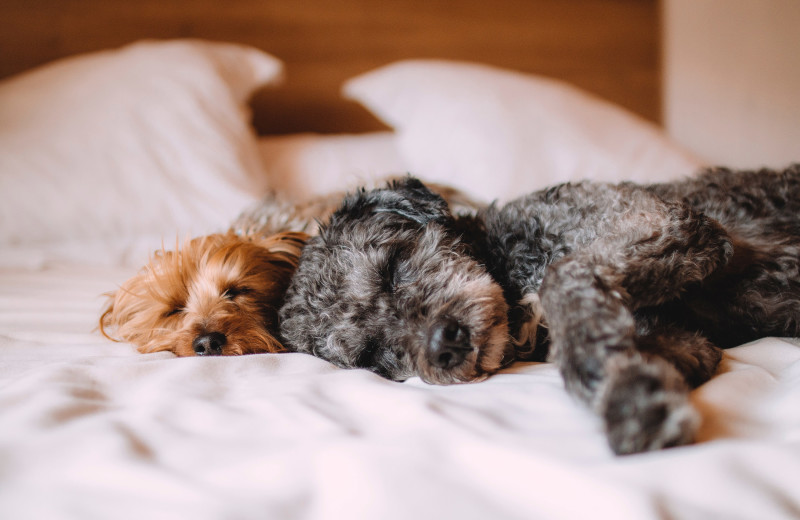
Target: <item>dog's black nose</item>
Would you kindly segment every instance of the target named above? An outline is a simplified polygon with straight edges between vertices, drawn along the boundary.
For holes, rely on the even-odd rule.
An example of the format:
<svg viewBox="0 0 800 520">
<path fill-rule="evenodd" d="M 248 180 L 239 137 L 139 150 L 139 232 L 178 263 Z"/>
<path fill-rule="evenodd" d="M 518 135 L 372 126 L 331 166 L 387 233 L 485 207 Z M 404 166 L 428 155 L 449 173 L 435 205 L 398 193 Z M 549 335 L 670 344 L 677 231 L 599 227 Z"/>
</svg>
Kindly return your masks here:
<svg viewBox="0 0 800 520">
<path fill-rule="evenodd" d="M 207 356 L 222 355 L 222 347 L 226 344 L 227 339 L 225 335 L 219 332 L 213 332 L 198 336 L 193 340 L 192 345 L 195 352 L 198 356 Z"/>
<path fill-rule="evenodd" d="M 426 354 L 429 364 L 442 369 L 449 369 L 461 364 L 472 350 L 468 329 L 464 328 L 455 320 L 448 318 L 437 323 L 430 329 Z"/>
</svg>

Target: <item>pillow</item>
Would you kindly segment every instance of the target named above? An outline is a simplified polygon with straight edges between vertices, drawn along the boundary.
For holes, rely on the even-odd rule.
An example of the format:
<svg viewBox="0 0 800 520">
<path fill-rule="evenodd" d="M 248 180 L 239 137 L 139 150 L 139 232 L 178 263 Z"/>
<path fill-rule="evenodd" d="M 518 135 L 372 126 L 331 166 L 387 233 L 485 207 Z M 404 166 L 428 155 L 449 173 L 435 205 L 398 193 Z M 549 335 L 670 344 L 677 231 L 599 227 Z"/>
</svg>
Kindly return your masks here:
<svg viewBox="0 0 800 520">
<path fill-rule="evenodd" d="M 344 95 L 364 105 L 398 133 L 398 151 L 412 172 L 428 179 L 458 186 L 475 197 L 507 199 L 555 183 L 586 178 L 606 181 L 633 180 L 645 182 L 668 180 L 688 175 L 700 166 L 700 162 L 666 138 L 656 126 L 616 106 L 562 82 L 476 64 L 433 60 L 411 60 L 394 63 L 349 80 L 343 87 Z"/>
<path fill-rule="evenodd" d="M 193 40 L 143 41 L 118 49 L 65 59 L 0 82 L 0 191 L 0 244 L 27 244 L 66 238 L 108 238 L 124 235 L 160 234 L 168 237 L 209 232 L 226 226 L 241 209 L 259 198 L 267 188 L 246 101 L 256 88 L 279 79 L 283 67 L 277 59 L 250 47 Z"/>
<path fill-rule="evenodd" d="M 373 185 L 385 179 L 388 175 L 405 173 L 406 169 L 398 155 L 395 135 L 391 132 L 373 132 L 364 134 L 340 134 L 332 135 L 302 134 L 262 137 L 259 141 L 259 148 L 270 187 L 284 195 L 299 201 L 324 194 L 351 189 L 360 185 Z"/>
</svg>

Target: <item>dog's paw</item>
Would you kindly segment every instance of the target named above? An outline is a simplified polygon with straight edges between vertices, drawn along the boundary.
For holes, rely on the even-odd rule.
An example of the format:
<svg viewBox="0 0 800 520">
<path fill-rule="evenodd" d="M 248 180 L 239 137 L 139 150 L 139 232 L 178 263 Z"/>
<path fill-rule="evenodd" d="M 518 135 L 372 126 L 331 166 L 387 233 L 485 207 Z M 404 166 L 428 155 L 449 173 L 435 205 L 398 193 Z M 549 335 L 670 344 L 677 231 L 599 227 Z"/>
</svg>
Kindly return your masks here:
<svg viewBox="0 0 800 520">
<path fill-rule="evenodd" d="M 609 445 L 616 454 L 630 454 L 689 444 L 693 441 L 699 422 L 699 416 L 688 400 L 688 388 L 675 369 L 663 362 L 654 364 L 632 365 L 618 372 L 607 390 L 604 400 L 602 413 Z"/>
</svg>

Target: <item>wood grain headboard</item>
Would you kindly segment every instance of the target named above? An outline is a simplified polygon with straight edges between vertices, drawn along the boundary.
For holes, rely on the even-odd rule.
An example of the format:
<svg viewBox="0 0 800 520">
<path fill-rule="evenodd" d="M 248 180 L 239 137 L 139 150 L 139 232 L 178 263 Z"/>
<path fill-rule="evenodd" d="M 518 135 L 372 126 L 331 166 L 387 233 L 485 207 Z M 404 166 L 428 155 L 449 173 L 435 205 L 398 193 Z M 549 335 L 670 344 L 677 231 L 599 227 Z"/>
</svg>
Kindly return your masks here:
<svg viewBox="0 0 800 520">
<path fill-rule="evenodd" d="M 660 123 L 660 12 L 658 0 L 391 0 L 170 0 L 4 0 L 0 4 L 0 77 L 5 77 L 56 58 L 125 44 L 139 39 L 187 37 L 239 42 L 262 49 L 285 61 L 287 78 L 283 87 L 256 94 L 253 100 L 254 123 L 261 134 L 300 132 L 356 132 L 382 128 L 381 124 L 362 108 L 339 97 L 340 86 L 347 78 L 402 58 L 441 58 L 474 61 L 563 79 L 635 111 L 649 120 Z"/>
</svg>

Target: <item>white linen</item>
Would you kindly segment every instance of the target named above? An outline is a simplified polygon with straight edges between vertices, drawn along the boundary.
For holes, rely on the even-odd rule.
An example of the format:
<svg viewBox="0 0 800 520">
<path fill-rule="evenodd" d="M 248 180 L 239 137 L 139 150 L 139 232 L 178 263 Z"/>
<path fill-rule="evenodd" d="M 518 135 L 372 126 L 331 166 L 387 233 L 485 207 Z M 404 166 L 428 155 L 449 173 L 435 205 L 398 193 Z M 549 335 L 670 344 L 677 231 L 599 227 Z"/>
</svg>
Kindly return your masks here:
<svg viewBox="0 0 800 520">
<path fill-rule="evenodd" d="M 719 375 L 692 395 L 706 420 L 699 445 L 619 458 L 609 454 L 597 419 L 568 397 L 553 365 L 520 363 L 482 383 L 443 387 L 429 386 L 417 379 L 395 384 L 361 370 L 344 371 L 304 354 L 270 354 L 222 358 L 175 358 L 167 353 L 140 355 L 129 345 L 109 342 L 93 331 L 102 301 L 99 295 L 132 274 L 131 269 L 62 264 L 41 269 L 0 269 L 0 518 L 353 518 L 666 518 L 789 519 L 800 513 L 800 383 L 800 346 L 771 338 L 727 351 Z"/>
<path fill-rule="evenodd" d="M 207 233 L 227 226 L 242 207 L 258 199 L 267 189 L 247 102 L 254 89 L 279 79 L 283 65 L 275 58 L 248 46 L 192 40 L 144 41 L 118 49 L 67 58 L 0 82 L 0 194 L 0 244 L 35 244 L 67 238 L 109 238 L 139 234 Z"/>
<path fill-rule="evenodd" d="M 398 153 L 395 135 L 391 132 L 372 132 L 374 133 L 348 135 L 299 134 L 263 137 L 259 138 L 259 149 L 270 188 L 296 201 L 371 184 L 389 175 L 411 173 Z"/>
<path fill-rule="evenodd" d="M 657 127 L 632 113 L 566 83 L 551 79 L 477 64 L 437 60 L 406 60 L 387 65 L 349 80 L 343 87 L 344 95 L 362 104 L 396 131 L 398 151 L 409 170 L 431 181 L 448 182 L 463 189 L 475 197 L 505 200 L 555 183 L 585 179 L 615 182 L 625 180 L 644 182 L 666 181 L 690 175 L 701 165 L 700 161 L 665 137 Z"/>
</svg>

